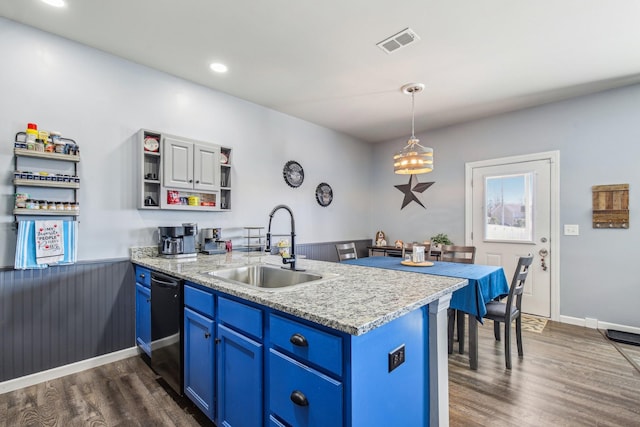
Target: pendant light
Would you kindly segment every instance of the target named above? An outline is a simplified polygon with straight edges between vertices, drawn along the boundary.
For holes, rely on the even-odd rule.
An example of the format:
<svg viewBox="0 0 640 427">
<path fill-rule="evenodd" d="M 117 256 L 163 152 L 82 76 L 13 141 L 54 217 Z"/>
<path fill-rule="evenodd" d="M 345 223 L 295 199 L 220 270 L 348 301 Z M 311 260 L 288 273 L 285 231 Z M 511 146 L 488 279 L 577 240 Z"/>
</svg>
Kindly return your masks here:
<svg viewBox="0 0 640 427">
<path fill-rule="evenodd" d="M 394 171 L 396 174 L 411 175 L 431 172 L 433 169 L 433 148 L 425 147 L 419 144 L 419 140 L 415 136 L 414 126 L 415 110 L 415 94 L 422 92 L 425 86 L 420 83 L 405 84 L 401 89 L 403 93 L 412 95 L 412 132 L 406 146 L 399 152 L 394 155 Z"/>
</svg>

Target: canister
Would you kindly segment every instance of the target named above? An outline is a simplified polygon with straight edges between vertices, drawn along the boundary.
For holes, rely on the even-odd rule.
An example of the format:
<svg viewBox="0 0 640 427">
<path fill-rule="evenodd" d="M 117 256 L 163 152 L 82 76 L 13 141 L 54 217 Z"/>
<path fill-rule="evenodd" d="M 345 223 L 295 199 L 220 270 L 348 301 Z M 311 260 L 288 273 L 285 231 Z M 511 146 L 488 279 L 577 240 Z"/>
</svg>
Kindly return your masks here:
<svg viewBox="0 0 640 427">
<path fill-rule="evenodd" d="M 188 197 L 188 205 L 191 206 L 199 206 L 200 202 L 200 198 L 197 196 L 192 195 Z"/>
<path fill-rule="evenodd" d="M 26 208 L 26 203 L 29 198 L 29 194 L 25 193 L 16 193 L 15 196 L 15 207 L 18 208 Z"/>
</svg>

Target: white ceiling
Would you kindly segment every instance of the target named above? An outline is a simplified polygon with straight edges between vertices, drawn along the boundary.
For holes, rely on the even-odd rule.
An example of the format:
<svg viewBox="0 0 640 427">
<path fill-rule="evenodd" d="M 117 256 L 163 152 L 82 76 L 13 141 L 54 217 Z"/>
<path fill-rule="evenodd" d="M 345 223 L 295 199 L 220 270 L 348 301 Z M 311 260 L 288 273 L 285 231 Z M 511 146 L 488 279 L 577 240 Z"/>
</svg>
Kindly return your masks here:
<svg viewBox="0 0 640 427">
<path fill-rule="evenodd" d="M 411 99 L 399 90 L 405 83 L 422 82 L 427 88 L 416 97 L 416 132 L 607 89 L 640 82 L 640 2 L 635 0 L 169 0 L 68 0 L 65 9 L 55 9 L 36 0 L 1 0 L 0 15 L 247 100 L 371 142 L 409 137 L 411 128 Z M 422 39 L 389 55 L 375 44 L 409 26 Z M 207 66 L 214 61 L 224 62 L 230 69 L 226 75 L 214 75 Z"/>
</svg>

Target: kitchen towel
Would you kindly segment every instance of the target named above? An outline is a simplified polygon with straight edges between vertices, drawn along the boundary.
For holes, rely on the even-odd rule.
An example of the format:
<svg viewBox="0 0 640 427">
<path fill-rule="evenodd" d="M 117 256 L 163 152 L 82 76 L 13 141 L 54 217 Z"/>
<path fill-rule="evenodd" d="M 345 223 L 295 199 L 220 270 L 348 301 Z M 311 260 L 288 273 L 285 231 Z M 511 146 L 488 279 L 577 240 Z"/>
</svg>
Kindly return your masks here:
<svg viewBox="0 0 640 427">
<path fill-rule="evenodd" d="M 39 269 L 48 267 L 50 264 L 38 264 L 36 258 L 36 245 L 35 220 L 18 221 L 18 232 L 14 268 L 17 269 Z M 64 254 L 62 260 L 56 263 L 50 265 L 63 265 L 77 263 L 77 248 L 78 222 L 70 220 L 68 221 L 62 221 Z"/>
<path fill-rule="evenodd" d="M 60 261 L 64 258 L 63 229 L 63 225 L 61 220 L 35 220 L 35 227 L 36 263 L 39 265 L 56 263 Z"/>
</svg>

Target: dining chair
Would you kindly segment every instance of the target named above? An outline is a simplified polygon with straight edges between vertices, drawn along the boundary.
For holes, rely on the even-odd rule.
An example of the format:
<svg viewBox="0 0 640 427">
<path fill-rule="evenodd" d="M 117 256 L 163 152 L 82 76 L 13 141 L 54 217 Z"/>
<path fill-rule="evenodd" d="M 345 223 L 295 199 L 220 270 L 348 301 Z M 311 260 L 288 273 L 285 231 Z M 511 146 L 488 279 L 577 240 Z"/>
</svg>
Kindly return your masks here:
<svg viewBox="0 0 640 427">
<path fill-rule="evenodd" d="M 440 252 L 440 260 L 446 262 L 451 262 L 473 264 L 475 261 L 476 247 L 472 246 L 442 245 Z M 459 353 L 463 355 L 464 349 L 465 313 L 461 311 L 452 309 L 448 309 L 448 353 L 453 354 L 454 327 L 457 323 L 457 337 L 459 345 Z"/>
<path fill-rule="evenodd" d="M 430 243 L 422 243 L 412 242 L 410 243 L 403 243 L 402 247 L 401 256 L 402 260 L 406 259 L 406 256 L 413 253 L 414 246 L 423 246 L 424 250 L 425 260 L 429 260 L 431 257 L 430 250 L 431 252 L 431 247 Z"/>
<path fill-rule="evenodd" d="M 500 323 L 504 323 L 505 327 L 505 361 L 507 369 L 511 369 L 512 365 L 511 360 L 511 321 L 516 320 L 516 338 L 519 358 L 523 356 L 523 350 L 521 328 L 521 305 L 525 281 L 528 274 L 528 270 L 533 260 L 533 255 L 525 257 L 520 257 L 512 280 L 506 302 L 497 300 L 491 301 L 486 304 L 487 314 L 483 317 L 494 321 L 494 335 L 496 340 L 500 342 Z"/>
<path fill-rule="evenodd" d="M 354 259 L 358 259 L 355 243 L 351 242 L 349 243 L 339 244 L 335 244 L 338 256 L 340 262 L 345 260 Z"/>
</svg>

